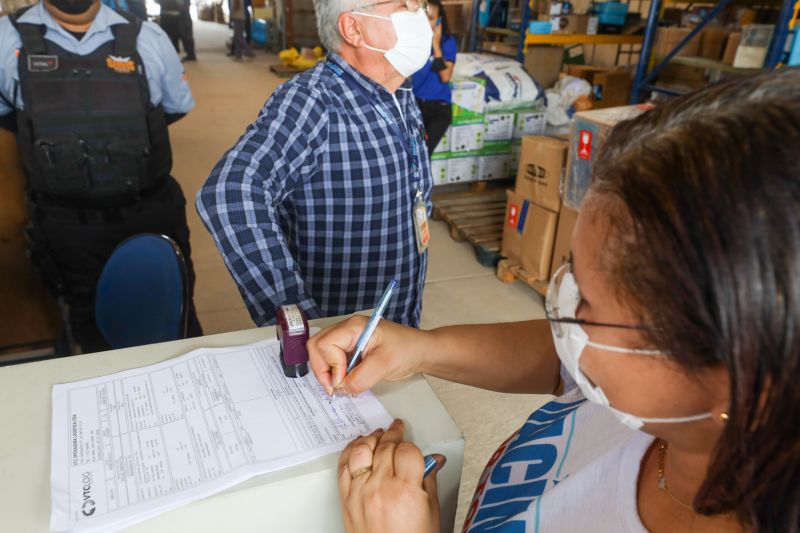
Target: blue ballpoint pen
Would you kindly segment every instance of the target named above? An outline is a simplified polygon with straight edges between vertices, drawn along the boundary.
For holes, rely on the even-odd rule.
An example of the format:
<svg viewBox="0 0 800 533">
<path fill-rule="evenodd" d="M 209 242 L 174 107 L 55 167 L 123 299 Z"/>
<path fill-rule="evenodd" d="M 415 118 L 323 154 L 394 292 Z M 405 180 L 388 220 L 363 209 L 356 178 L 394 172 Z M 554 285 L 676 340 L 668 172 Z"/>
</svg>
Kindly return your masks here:
<svg viewBox="0 0 800 533">
<path fill-rule="evenodd" d="M 437 466 L 437 462 L 433 455 L 426 455 L 424 458 L 424 465 L 423 480 L 428 477 L 429 473 L 430 475 Z"/>
<path fill-rule="evenodd" d="M 361 334 L 357 341 L 353 355 L 346 369 L 346 375 L 350 372 L 360 359 L 363 351 L 370 339 L 383 315 L 397 285 L 397 281 L 393 279 L 389 283 L 382 296 L 377 306 L 369 320 L 364 330 Z M 330 401 L 333 401 L 335 390 L 331 394 Z"/>
</svg>

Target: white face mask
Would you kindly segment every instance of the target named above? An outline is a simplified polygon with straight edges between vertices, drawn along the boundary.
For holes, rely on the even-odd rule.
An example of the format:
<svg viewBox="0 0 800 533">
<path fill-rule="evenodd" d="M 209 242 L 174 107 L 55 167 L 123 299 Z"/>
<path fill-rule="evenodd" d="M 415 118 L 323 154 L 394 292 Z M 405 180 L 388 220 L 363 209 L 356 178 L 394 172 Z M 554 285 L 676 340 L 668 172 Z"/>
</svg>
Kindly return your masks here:
<svg viewBox="0 0 800 533">
<path fill-rule="evenodd" d="M 389 50 L 375 48 L 365 44 L 365 48 L 384 54 L 389 63 L 404 77 L 409 77 L 422 68 L 430 58 L 433 33 L 426 14 L 421 8 L 413 12 L 406 11 L 395 12 L 388 17 L 359 12 L 352 12 L 358 15 L 391 21 L 397 38 L 396 44 Z"/>
<path fill-rule="evenodd" d="M 589 346 L 599 349 L 620 353 L 628 353 L 646 356 L 663 355 L 663 353 L 655 350 L 644 350 L 618 347 L 592 342 L 579 324 L 562 322 L 551 322 L 554 343 L 559 359 L 589 402 L 604 406 L 612 412 L 621 423 L 633 430 L 638 430 L 646 423 L 660 424 L 689 422 L 711 418 L 711 412 L 691 416 L 670 418 L 646 418 L 627 413 L 614 408 L 601 388 L 593 384 L 581 370 L 579 362 L 585 347 Z M 551 309 L 557 309 L 557 317 L 574 319 L 580 297 L 577 284 L 571 272 L 567 271 L 563 275 L 560 286 L 554 291 L 555 280 L 551 285 L 547 299 L 548 313 L 552 315 Z M 568 265 L 563 265 L 553 277 L 554 281 Z M 558 294 L 557 302 L 551 302 L 551 296 L 554 292 Z"/>
</svg>

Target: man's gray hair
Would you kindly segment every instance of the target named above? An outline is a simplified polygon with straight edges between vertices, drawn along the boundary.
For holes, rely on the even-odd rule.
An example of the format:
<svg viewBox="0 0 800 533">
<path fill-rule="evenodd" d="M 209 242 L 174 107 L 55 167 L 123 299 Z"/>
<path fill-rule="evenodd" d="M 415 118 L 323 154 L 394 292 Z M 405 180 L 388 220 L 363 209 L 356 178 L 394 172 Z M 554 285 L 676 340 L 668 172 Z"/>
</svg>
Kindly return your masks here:
<svg viewBox="0 0 800 533">
<path fill-rule="evenodd" d="M 343 42 L 338 30 L 338 19 L 341 14 L 352 9 L 361 3 L 361 0 L 313 0 L 317 23 L 318 34 L 324 47 L 329 51 L 337 51 Z"/>
</svg>

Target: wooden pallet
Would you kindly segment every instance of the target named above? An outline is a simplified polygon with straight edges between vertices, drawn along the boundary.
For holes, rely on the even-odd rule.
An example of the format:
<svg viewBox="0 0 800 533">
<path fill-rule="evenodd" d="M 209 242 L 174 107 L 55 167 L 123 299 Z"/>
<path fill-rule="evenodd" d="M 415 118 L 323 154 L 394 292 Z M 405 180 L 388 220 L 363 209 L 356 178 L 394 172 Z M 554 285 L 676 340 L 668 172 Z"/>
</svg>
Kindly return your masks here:
<svg viewBox="0 0 800 533">
<path fill-rule="evenodd" d="M 494 268 L 499 260 L 506 204 L 506 194 L 504 188 L 492 188 L 482 191 L 468 191 L 435 195 L 433 199 L 434 211 L 434 219 L 443 220 L 449 224 L 451 237 L 457 241 L 466 241 L 473 245 L 478 260 L 482 265 Z"/>
<path fill-rule="evenodd" d="M 533 288 L 537 292 L 543 296 L 546 296 L 549 283 L 545 281 L 538 280 L 532 276 L 513 261 L 508 259 L 502 259 L 498 262 L 496 275 L 498 279 L 504 283 L 510 283 L 519 280 Z"/>
</svg>

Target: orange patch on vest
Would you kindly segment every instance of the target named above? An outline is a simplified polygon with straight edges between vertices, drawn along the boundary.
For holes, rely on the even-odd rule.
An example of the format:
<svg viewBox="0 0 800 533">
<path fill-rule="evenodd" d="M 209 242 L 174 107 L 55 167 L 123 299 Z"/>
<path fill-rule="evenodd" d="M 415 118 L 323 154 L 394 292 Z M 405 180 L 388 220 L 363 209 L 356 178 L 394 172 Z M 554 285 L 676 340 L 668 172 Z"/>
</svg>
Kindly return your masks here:
<svg viewBox="0 0 800 533">
<path fill-rule="evenodd" d="M 133 60 L 127 57 L 122 57 L 108 56 L 106 59 L 106 64 L 108 68 L 113 70 L 119 73 L 133 73 L 135 70 L 135 64 Z"/>
</svg>

